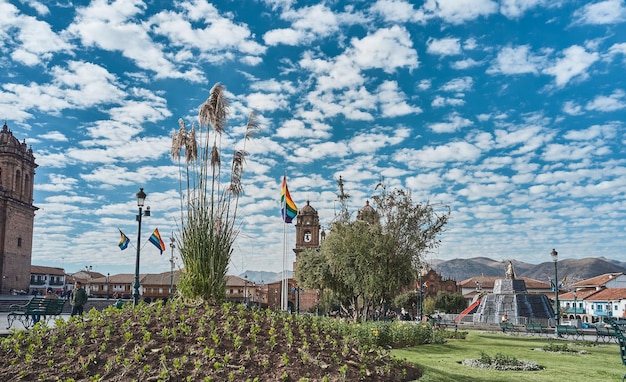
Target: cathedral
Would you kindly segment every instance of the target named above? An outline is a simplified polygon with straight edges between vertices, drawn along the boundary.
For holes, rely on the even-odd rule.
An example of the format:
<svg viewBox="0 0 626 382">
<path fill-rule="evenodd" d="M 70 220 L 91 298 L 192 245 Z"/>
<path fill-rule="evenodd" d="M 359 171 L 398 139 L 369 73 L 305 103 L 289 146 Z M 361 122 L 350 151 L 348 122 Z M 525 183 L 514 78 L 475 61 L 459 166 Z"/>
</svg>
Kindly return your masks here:
<svg viewBox="0 0 626 382">
<path fill-rule="evenodd" d="M 24 290 L 28 289 L 30 284 L 30 276 L 34 217 L 37 209 L 33 204 L 33 191 L 35 170 L 37 166 L 33 153 L 32 148 L 28 148 L 25 142 L 19 142 L 5 123 L 0 134 L 0 272 L 2 276 L 0 280 L 0 293 L 8 294 L 11 289 Z"/>
</svg>

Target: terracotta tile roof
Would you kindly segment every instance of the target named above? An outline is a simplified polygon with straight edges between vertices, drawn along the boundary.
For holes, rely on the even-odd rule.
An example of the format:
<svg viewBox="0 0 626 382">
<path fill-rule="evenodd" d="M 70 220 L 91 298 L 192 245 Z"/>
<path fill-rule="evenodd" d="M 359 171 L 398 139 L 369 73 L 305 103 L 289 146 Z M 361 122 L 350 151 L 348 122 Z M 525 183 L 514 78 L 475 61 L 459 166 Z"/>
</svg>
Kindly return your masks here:
<svg viewBox="0 0 626 382">
<path fill-rule="evenodd" d="M 576 298 L 579 300 L 584 300 L 597 293 L 599 291 L 595 288 L 584 288 L 582 289 L 577 289 L 576 292 Z M 565 299 L 569 299 L 573 300 L 574 298 L 574 292 L 572 291 L 570 292 L 566 292 L 558 294 L 560 298 Z"/>
<path fill-rule="evenodd" d="M 135 275 L 133 274 L 116 274 L 109 276 L 109 283 L 114 284 L 126 284 L 133 283 Z M 99 283 L 107 283 L 107 276 L 95 278 L 90 280 L 90 282 Z M 143 278 L 146 274 L 139 274 L 140 282 Z"/>
<path fill-rule="evenodd" d="M 590 296 L 587 300 L 590 301 L 612 301 L 626 299 L 626 288 L 605 288 Z"/>
<path fill-rule="evenodd" d="M 237 276 L 231 275 L 226 275 L 226 283 L 227 287 L 236 287 L 240 286 L 242 287 L 246 285 L 246 281 L 245 279 Z M 247 285 L 250 286 L 255 284 L 251 281 L 247 281 Z"/>
<path fill-rule="evenodd" d="M 570 286 L 577 287 L 589 287 L 604 286 L 608 282 L 613 279 L 619 276 L 623 275 L 623 273 L 609 273 L 598 276 L 577 282 Z"/>
<path fill-rule="evenodd" d="M 171 276 L 170 272 L 166 272 L 158 274 L 148 274 L 142 279 L 141 284 L 146 285 L 165 285 L 169 286 L 170 284 Z M 180 271 L 173 271 L 173 277 L 174 283 L 177 284 L 180 277 Z"/>
<path fill-rule="evenodd" d="M 32 265 L 31 266 L 31 274 L 35 274 L 54 275 L 59 275 L 63 276 L 65 273 L 63 269 L 64 268 L 42 266 Z"/>
</svg>

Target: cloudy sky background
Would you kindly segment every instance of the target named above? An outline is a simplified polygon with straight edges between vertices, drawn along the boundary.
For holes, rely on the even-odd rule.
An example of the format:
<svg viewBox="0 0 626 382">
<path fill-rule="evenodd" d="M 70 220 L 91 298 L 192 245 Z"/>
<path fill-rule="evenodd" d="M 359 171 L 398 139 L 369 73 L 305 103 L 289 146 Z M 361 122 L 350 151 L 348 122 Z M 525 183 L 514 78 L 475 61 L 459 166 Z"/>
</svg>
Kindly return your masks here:
<svg viewBox="0 0 626 382">
<path fill-rule="evenodd" d="M 169 271 L 170 248 L 162 256 L 147 240 L 151 231 L 158 226 L 167 244 L 180 216 L 178 164 L 170 159 L 171 136 L 181 117 L 190 127 L 211 86 L 220 81 L 227 89 L 233 107 L 223 144 L 226 163 L 241 141 L 246 117 L 253 109 L 259 112 L 262 130 L 249 144 L 241 211 L 241 231 L 229 271 L 236 275 L 248 270 L 282 271 L 283 235 L 279 201 L 281 177 L 286 171 L 292 198 L 302 208 L 309 199 L 326 227 L 338 212 L 336 179 L 342 175 L 353 212 L 364 205 L 382 176 L 390 187 L 410 188 L 416 201 L 448 204 L 453 212 L 440 248 L 427 256 L 429 260 L 485 256 L 498 260 L 512 258 L 533 263 L 549 261 L 552 248 L 558 249 L 561 258 L 603 257 L 624 260 L 626 237 L 626 117 L 626 5 L 624 1 L 509 0 L 331 1 L 260 0 L 256 1 L 66 1 L 0 0 L 0 114 L 16 137 L 32 147 L 39 165 L 35 179 L 35 221 L 33 265 L 63 266 L 70 273 L 90 266 L 102 273 L 134 273 L 135 249 L 118 250 L 119 226 L 136 246 L 136 192 L 143 186 L 153 215 L 143 220 L 141 273 Z M 288 248 L 293 249 L 295 228 L 288 225 Z"/>
</svg>

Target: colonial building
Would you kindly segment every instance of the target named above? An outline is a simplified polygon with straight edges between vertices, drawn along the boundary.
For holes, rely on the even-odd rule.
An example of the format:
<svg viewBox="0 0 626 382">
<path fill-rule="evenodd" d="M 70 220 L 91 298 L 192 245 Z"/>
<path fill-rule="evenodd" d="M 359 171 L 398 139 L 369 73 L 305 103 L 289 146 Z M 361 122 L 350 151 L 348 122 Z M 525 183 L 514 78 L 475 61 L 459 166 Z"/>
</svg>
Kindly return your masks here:
<svg viewBox="0 0 626 382">
<path fill-rule="evenodd" d="M 33 229 L 34 218 L 37 208 L 33 204 L 33 189 L 35 170 L 37 166 L 32 148 L 28 148 L 25 142 L 20 143 L 13 135 L 5 122 L 0 135 L 0 276 L 0 293 L 6 294 L 13 290 L 24 290 L 29 289 L 30 281 Z"/>
<path fill-rule="evenodd" d="M 65 289 L 65 273 L 62 268 L 41 266 L 32 265 L 30 268 L 30 284 L 29 289 L 31 293 L 35 293 L 43 295 L 48 288 L 52 288 L 54 292 L 61 294 Z"/>
<path fill-rule="evenodd" d="M 608 273 L 577 282 L 564 288 L 569 290 L 567 292 L 559 294 L 559 309 L 562 320 L 575 319 L 588 323 L 595 323 L 611 318 L 622 319 L 626 318 L 626 275 L 622 273 Z"/>
</svg>

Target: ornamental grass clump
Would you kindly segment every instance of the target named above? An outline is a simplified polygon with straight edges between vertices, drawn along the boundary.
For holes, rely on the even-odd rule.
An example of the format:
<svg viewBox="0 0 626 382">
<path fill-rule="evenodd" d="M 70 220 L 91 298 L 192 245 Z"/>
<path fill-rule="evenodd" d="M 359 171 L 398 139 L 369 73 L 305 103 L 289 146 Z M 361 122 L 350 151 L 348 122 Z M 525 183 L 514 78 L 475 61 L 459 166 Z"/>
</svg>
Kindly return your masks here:
<svg viewBox="0 0 626 382">
<path fill-rule="evenodd" d="M 218 82 L 210 91 L 209 97 L 200 107 L 197 127 L 195 123 L 188 131 L 183 120 L 179 120 L 179 130 L 173 134 L 171 150 L 172 159 L 178 160 L 180 170 L 181 212 L 179 233 L 175 239 L 184 267 L 177 289 L 184 297 L 194 299 L 199 298 L 216 304 L 225 301 L 226 281 L 226 274 L 235 241 L 239 232 L 237 228 L 237 212 L 239 197 L 243 191 L 242 178 L 246 153 L 245 144 L 259 128 L 256 115 L 253 111 L 248 118 L 243 139 L 243 148 L 235 150 L 232 158 L 229 176 L 222 173 L 222 136 L 226 131 L 227 120 L 230 110 L 225 88 Z"/>
</svg>

